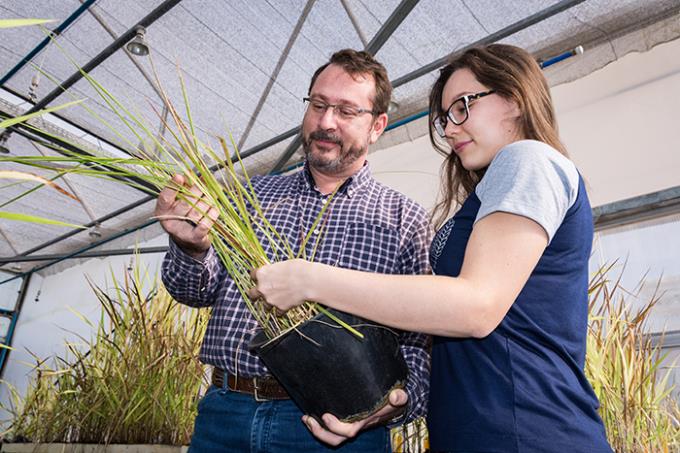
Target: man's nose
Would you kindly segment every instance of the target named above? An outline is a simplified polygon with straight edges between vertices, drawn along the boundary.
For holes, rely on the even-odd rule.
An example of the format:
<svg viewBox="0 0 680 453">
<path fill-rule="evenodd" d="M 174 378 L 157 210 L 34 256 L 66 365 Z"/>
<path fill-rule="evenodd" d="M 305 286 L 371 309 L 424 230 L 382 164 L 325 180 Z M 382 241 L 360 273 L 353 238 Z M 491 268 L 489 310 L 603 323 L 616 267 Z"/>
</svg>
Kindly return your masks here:
<svg viewBox="0 0 680 453">
<path fill-rule="evenodd" d="M 319 118 L 319 127 L 325 130 L 331 129 L 335 129 L 337 126 L 337 117 L 334 106 L 328 106 L 324 112 L 323 112 Z"/>
</svg>

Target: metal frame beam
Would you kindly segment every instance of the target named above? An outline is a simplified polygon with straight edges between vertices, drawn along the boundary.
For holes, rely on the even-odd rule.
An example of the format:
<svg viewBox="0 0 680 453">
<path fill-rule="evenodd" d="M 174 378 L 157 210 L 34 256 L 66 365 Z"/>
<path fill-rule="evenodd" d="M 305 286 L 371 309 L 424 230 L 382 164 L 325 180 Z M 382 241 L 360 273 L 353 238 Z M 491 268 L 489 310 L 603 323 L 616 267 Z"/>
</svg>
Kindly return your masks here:
<svg viewBox="0 0 680 453">
<path fill-rule="evenodd" d="M 37 255 L 17 258 L 17 257 L 6 258 L 0 257 L 0 265 L 11 263 L 60 260 L 65 259 L 78 259 L 126 255 L 136 254 L 163 253 L 168 250 L 168 246 L 159 246 L 155 247 L 138 248 L 126 249 L 104 250 L 99 251 L 86 252 L 75 255 L 71 254 L 57 254 Z"/>
<path fill-rule="evenodd" d="M 680 185 L 672 188 L 667 189 L 622 200 L 593 208 L 593 215 L 596 231 L 600 231 L 606 229 L 621 226 L 628 224 L 652 219 L 680 212 Z"/>
<path fill-rule="evenodd" d="M 564 0 L 529 17 L 515 23 L 473 44 L 479 45 L 497 41 L 513 34 L 523 29 L 555 15 L 586 1 L 584 0 Z M 402 85 L 429 73 L 445 64 L 451 57 L 461 51 L 457 51 L 443 58 L 439 59 L 392 82 L 394 87 Z M 258 145 L 241 154 L 241 158 L 245 158 L 282 141 L 299 134 L 301 128 L 298 126 Z M 101 223 L 154 199 L 154 196 L 148 196 L 102 217 L 97 223 Z M 59 237 L 37 246 L 23 253 L 15 258 L 25 256 L 62 241 L 78 233 L 80 231 L 72 231 Z M 109 241 L 106 239 L 94 244 L 95 247 Z M 137 229 L 141 229 L 156 221 L 138 226 Z M 400 5 L 394 12 L 396 13 L 402 5 Z M 411 3 L 404 0 L 402 4 Z M 51 264 L 39 267 L 41 269 Z M 283 153 L 287 153 L 291 146 Z M 219 164 L 212 168 L 219 168 Z M 93 223 L 85 226 L 93 226 Z M 80 250 L 77 254 L 86 250 Z M 290 154 L 294 153 L 296 147 Z M 299 138 L 296 138 L 291 145 Z"/>
<path fill-rule="evenodd" d="M 136 35 L 136 28 L 139 26 L 148 27 L 178 4 L 182 0 L 166 0 L 124 33 L 121 35 L 112 43 L 63 82 L 39 101 L 30 109 L 23 114 L 29 114 L 40 110 L 44 108 L 84 77 L 84 73 L 88 73 L 97 67 L 102 63 L 110 56 L 122 47 Z"/>
<path fill-rule="evenodd" d="M 76 154 L 89 157 L 94 155 L 66 141 L 44 132 L 27 124 L 18 124 L 11 127 L 12 133 L 16 133 L 24 137 L 33 142 L 37 142 L 62 154 L 64 154 L 58 147 Z M 146 194 L 150 191 L 155 190 L 154 186 L 141 179 L 134 177 L 126 177 L 112 176 L 113 179 L 119 180 L 125 183 L 131 183 L 139 187 L 132 187 Z M 84 164 L 93 168 L 100 168 L 108 170 L 112 170 L 112 168 L 106 165 L 88 163 Z M 10 117 L 9 113 L 0 110 L 0 115 Z"/>
<path fill-rule="evenodd" d="M 4 345 L 11 345 L 12 340 L 17 322 L 25 299 L 28 286 L 31 280 L 32 274 L 29 274 L 22 277 L 24 278 L 22 282 L 14 309 L 10 312 L 6 311 L 5 314 L 11 314 L 11 319 L 7 334 L 4 341 Z M 0 379 L 2 378 L 9 354 L 11 350 L 4 348 L 0 351 Z"/>
<path fill-rule="evenodd" d="M 76 9 L 72 14 L 53 30 L 51 30 L 50 35 L 45 38 L 18 63 L 4 75 L 0 81 L 0 86 L 4 85 L 11 78 L 28 63 L 43 49 L 50 43 L 54 36 L 58 36 L 92 5 L 97 0 L 88 0 L 83 2 L 81 6 Z"/>
<path fill-rule="evenodd" d="M 260 113 L 286 60 L 290 51 L 298 36 L 316 0 L 308 0 L 293 30 L 289 39 L 280 56 L 278 61 L 269 78 L 269 80 L 261 95 L 255 108 L 239 140 L 237 147 L 240 149 L 246 141 L 251 130 Z"/>
<path fill-rule="evenodd" d="M 97 133 L 86 129 L 72 120 L 64 116 L 58 111 L 56 112 L 51 112 L 50 115 L 62 121 L 105 144 L 127 155 L 128 152 L 116 144 L 103 137 Z M 26 96 L 6 86 L 2 86 L 1 89 L 27 103 L 32 105 L 33 101 Z"/>
<path fill-rule="evenodd" d="M 392 82 L 393 88 L 396 88 L 427 74 L 447 64 L 450 59 L 462 53 L 471 48 L 492 43 L 498 41 L 560 13 L 586 1 L 587 0 L 564 0 L 510 25 L 469 45 L 455 51 L 444 57 L 438 59 L 416 70 L 397 79 Z"/>
<path fill-rule="evenodd" d="M 347 0 L 340 0 L 340 1 L 348 16 L 364 48 L 368 47 L 368 41 L 365 35 L 361 29 L 359 25 L 358 21 L 355 16 L 347 2 Z"/>
<path fill-rule="evenodd" d="M 417 4 L 419 0 L 402 0 L 400 3 L 366 47 L 365 50 L 374 56 Z M 297 137 L 289 145 L 279 158 L 270 171 L 270 173 L 276 172 L 281 170 L 303 142 L 300 131 Z"/>
</svg>

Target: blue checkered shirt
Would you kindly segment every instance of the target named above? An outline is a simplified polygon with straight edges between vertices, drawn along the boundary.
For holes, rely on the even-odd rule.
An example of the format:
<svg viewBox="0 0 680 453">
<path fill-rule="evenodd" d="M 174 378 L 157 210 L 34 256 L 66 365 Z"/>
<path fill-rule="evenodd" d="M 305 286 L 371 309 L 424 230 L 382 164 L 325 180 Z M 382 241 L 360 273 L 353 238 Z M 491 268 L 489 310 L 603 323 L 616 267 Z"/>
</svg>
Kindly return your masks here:
<svg viewBox="0 0 680 453">
<path fill-rule="evenodd" d="M 332 199 L 324 217 L 323 231 L 312 234 L 322 234 L 314 261 L 349 269 L 392 274 L 429 274 L 427 217 L 423 208 L 403 195 L 377 182 L 366 165 L 356 174 L 347 180 Z M 246 307 L 234 282 L 229 277 L 212 247 L 202 261 L 187 256 L 172 240 L 162 268 L 163 281 L 169 292 L 180 302 L 195 307 L 211 306 L 213 310 L 202 345 L 201 361 L 245 377 L 264 376 L 268 371 L 260 359 L 249 352 L 248 345 L 258 326 Z M 252 183 L 267 219 L 289 242 L 294 251 L 298 253 L 303 235 L 309 231 L 323 206 L 328 203 L 329 196 L 320 194 L 306 165 L 304 170 L 291 175 L 254 177 Z M 408 421 L 425 413 L 429 386 L 429 337 L 417 333 L 403 332 L 399 339 L 410 371 L 406 389 L 409 396 L 409 408 L 404 419 Z M 266 240 L 260 240 L 272 261 L 273 254 Z M 307 242 L 306 256 L 310 256 L 316 240 Z"/>
</svg>

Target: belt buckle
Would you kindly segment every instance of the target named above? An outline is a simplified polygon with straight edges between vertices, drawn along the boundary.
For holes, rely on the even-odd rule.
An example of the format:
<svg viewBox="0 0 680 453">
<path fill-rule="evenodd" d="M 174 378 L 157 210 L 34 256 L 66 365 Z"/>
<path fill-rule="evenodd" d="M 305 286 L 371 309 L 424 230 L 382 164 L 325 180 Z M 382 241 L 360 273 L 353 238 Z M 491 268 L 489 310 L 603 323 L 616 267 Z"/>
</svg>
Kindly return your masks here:
<svg viewBox="0 0 680 453">
<path fill-rule="evenodd" d="M 255 401 L 260 402 L 264 402 L 269 401 L 268 399 L 260 396 L 258 392 L 259 388 L 258 379 L 257 377 L 253 377 L 253 394 Z"/>
</svg>

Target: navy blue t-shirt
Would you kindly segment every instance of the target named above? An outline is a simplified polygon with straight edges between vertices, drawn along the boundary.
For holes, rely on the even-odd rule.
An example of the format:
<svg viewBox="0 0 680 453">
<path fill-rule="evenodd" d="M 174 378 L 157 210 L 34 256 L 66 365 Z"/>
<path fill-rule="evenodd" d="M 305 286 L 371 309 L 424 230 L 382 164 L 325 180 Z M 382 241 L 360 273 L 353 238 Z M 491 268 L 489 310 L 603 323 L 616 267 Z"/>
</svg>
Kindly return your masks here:
<svg viewBox="0 0 680 453">
<path fill-rule="evenodd" d="M 549 243 L 528 281 L 498 327 L 484 339 L 435 337 L 433 343 L 431 381 L 428 421 L 431 447 L 434 451 L 506 452 L 611 452 L 601 419 L 597 413 L 598 401 L 584 374 L 588 302 L 588 263 L 593 237 L 593 225 L 590 206 L 582 179 L 571 162 L 548 145 L 534 141 L 520 141 L 503 148 L 490 165 L 483 179 L 458 212 L 438 232 L 431 248 L 433 271 L 440 275 L 456 276 L 460 273 L 467 243 L 475 222 L 494 212 L 503 211 L 525 216 L 539 223 L 547 231 Z"/>
</svg>

